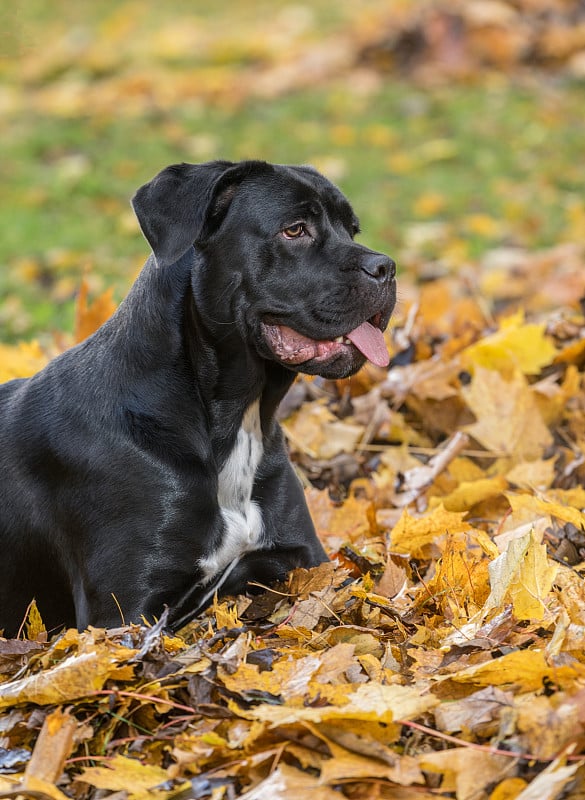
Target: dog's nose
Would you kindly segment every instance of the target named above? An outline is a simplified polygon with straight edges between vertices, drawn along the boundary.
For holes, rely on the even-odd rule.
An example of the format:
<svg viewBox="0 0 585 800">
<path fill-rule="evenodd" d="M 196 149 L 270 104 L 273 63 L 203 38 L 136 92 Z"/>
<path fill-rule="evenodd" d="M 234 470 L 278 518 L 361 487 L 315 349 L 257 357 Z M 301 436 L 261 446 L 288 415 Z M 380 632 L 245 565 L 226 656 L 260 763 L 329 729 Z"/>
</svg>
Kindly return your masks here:
<svg viewBox="0 0 585 800">
<path fill-rule="evenodd" d="M 378 281 L 381 282 L 394 277 L 396 272 L 396 264 L 390 257 L 377 253 L 369 253 L 363 259 L 360 265 L 362 270 L 367 274 Z"/>
</svg>

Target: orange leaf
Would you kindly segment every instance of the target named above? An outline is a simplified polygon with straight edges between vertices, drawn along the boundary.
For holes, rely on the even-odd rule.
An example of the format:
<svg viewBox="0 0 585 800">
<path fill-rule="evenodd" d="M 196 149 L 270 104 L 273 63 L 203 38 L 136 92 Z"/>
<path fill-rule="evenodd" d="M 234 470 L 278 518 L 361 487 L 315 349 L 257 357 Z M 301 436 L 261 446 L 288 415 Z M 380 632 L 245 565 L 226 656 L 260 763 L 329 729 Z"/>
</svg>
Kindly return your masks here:
<svg viewBox="0 0 585 800">
<path fill-rule="evenodd" d="M 88 286 L 87 282 L 84 278 L 81 283 L 77 301 L 74 337 L 76 344 L 84 340 L 93 333 L 111 316 L 116 309 L 116 304 L 113 299 L 113 289 L 108 289 L 100 295 L 91 303 L 88 302 Z"/>
</svg>

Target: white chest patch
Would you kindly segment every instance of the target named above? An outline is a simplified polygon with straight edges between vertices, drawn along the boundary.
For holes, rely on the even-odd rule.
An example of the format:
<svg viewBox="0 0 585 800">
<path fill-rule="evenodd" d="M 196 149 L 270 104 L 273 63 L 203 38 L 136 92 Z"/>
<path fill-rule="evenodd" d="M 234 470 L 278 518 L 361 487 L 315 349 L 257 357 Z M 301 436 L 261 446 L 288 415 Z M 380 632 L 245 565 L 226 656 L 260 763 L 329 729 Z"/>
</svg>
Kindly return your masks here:
<svg viewBox="0 0 585 800">
<path fill-rule="evenodd" d="M 218 477 L 218 501 L 225 525 L 224 536 L 220 546 L 215 553 L 200 561 L 200 565 L 204 573 L 204 580 L 209 580 L 227 567 L 236 563 L 239 558 L 247 552 L 257 549 L 261 540 L 263 524 L 260 508 L 251 498 L 256 471 L 263 455 L 263 448 L 258 399 L 246 409 L 234 446 Z"/>
</svg>

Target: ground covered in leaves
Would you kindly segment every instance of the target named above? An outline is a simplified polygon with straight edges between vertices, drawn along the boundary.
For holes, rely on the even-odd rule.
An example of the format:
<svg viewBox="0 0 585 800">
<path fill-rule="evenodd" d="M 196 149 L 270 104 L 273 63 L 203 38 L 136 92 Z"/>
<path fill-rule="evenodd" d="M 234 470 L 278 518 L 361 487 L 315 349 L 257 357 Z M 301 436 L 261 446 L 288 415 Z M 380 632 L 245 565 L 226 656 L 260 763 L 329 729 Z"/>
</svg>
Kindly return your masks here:
<svg viewBox="0 0 585 800">
<path fill-rule="evenodd" d="M 348 382 L 298 381 L 283 405 L 282 418 L 319 532 L 333 562 L 309 572 L 297 570 L 285 584 L 255 596 L 221 600 L 172 639 L 163 627 L 68 631 L 50 638 L 33 608 L 18 640 L 0 640 L 0 790 L 7 796 L 90 798 L 96 796 L 187 798 L 353 798 L 535 800 L 585 796 L 585 584 L 585 402 L 584 397 L 585 317 L 578 298 L 585 296 L 584 248 L 566 245 L 546 252 L 492 251 L 473 270 L 437 275 L 417 284 L 401 281 L 401 304 L 387 339 L 394 358 L 389 371 L 368 367 Z M 1 349 L 1 379 L 40 368 L 48 356 L 36 345 L 20 345 Z M 76 335 L 81 339 L 113 309 L 107 294 L 92 304 L 81 294 Z"/>
</svg>

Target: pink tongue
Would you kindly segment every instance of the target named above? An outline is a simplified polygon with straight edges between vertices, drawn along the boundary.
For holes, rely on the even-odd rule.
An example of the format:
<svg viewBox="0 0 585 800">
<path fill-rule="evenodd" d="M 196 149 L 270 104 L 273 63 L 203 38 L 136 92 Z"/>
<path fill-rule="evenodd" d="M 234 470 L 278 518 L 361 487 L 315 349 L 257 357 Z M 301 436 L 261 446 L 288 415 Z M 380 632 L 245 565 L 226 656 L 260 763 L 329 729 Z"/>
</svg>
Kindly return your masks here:
<svg viewBox="0 0 585 800">
<path fill-rule="evenodd" d="M 347 337 L 367 359 L 377 366 L 384 367 L 388 366 L 390 359 L 387 349 L 382 331 L 378 328 L 366 321 L 357 328 L 346 335 Z"/>
</svg>

